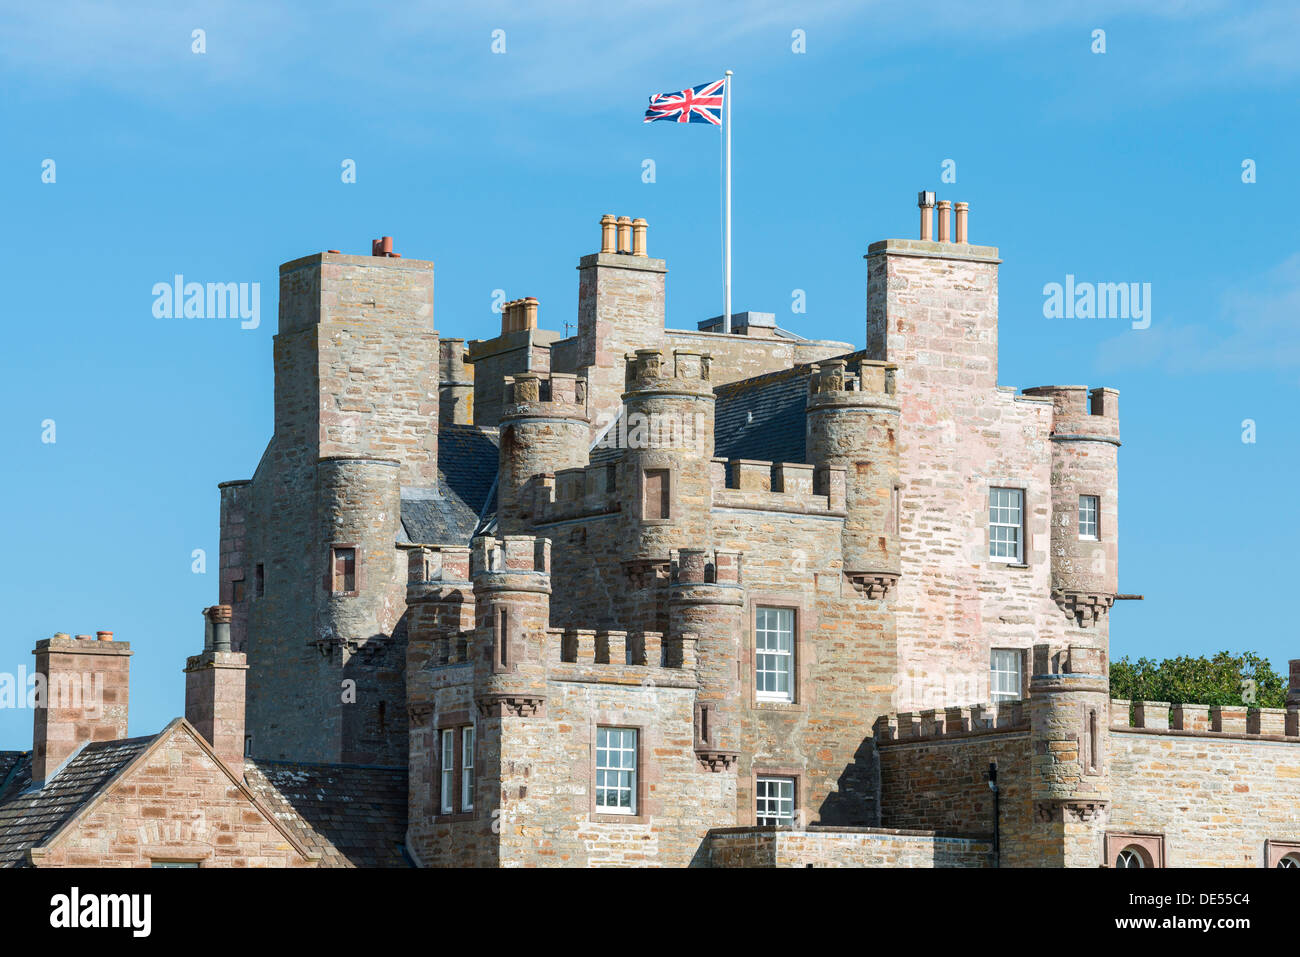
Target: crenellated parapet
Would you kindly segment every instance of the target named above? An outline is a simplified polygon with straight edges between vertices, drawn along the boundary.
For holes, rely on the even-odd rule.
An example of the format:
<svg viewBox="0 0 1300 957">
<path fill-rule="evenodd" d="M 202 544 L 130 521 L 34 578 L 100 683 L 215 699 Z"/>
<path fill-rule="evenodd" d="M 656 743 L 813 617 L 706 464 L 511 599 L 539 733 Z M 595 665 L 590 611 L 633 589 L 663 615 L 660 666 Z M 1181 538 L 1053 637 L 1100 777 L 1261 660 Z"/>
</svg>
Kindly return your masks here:
<svg viewBox="0 0 1300 957">
<path fill-rule="evenodd" d="M 713 396 L 713 385 L 711 377 L 712 357 L 706 353 L 681 349 L 641 349 L 625 356 L 625 390 L 624 401 L 628 401 L 629 393 L 695 396 L 711 400 Z"/>
<path fill-rule="evenodd" d="M 976 737 L 981 735 L 1029 731 L 1029 715 L 1024 702 L 1017 700 L 884 715 L 877 719 L 874 726 L 874 734 L 877 745 L 929 742 Z"/>
<path fill-rule="evenodd" d="M 1118 576 L 1118 471 L 1117 454 L 1120 443 L 1117 390 L 1079 386 L 1043 386 L 1024 390 L 1025 395 L 1052 399 L 1052 467 L 1051 580 L 1052 596 L 1060 608 L 1081 628 L 1092 628 L 1101 622 L 1116 598 Z"/>
<path fill-rule="evenodd" d="M 822 470 L 833 466 L 845 471 L 845 521 L 842 541 L 844 573 L 858 592 L 871 599 L 885 598 L 901 574 L 898 550 L 898 515 L 901 494 L 898 453 L 899 400 L 896 389 L 897 367 L 891 363 L 854 357 L 816 363 L 808 380 L 806 449 L 809 460 Z"/>
<path fill-rule="evenodd" d="M 845 516 L 847 470 L 842 466 L 735 459 L 712 458 L 708 464 L 713 508 L 732 508 L 837 517 Z"/>
<path fill-rule="evenodd" d="M 406 595 L 408 614 L 408 635 L 407 662 L 408 676 L 428 669 L 463 663 L 468 660 L 468 645 L 475 621 L 475 602 L 470 574 L 470 549 L 466 546 L 449 546 L 416 545 L 407 549 L 408 577 Z"/>
</svg>

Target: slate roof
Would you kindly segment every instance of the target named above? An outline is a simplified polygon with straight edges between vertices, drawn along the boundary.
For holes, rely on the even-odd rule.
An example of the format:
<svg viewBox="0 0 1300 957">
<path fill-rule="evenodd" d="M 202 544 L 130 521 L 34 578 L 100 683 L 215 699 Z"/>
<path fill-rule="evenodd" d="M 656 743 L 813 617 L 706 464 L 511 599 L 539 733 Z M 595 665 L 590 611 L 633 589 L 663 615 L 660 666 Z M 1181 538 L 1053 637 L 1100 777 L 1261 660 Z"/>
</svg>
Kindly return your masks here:
<svg viewBox="0 0 1300 957">
<path fill-rule="evenodd" d="M 0 867 L 29 867 L 26 853 L 29 848 L 42 842 L 91 800 L 157 738 L 152 736 L 88 744 L 78 752 L 42 788 L 31 790 L 31 752 L 5 752 L 0 764 L 0 771 L 8 764 L 9 770 L 0 786 Z"/>
<path fill-rule="evenodd" d="M 496 511 L 495 481 L 499 462 L 497 430 L 467 425 L 442 425 L 439 430 L 438 449 L 439 488 L 435 490 L 404 489 L 401 507 L 401 518 L 406 541 L 423 544 L 469 544 L 478 524 L 486 502 L 488 514 Z"/>
<path fill-rule="evenodd" d="M 811 368 L 805 365 L 727 384 L 716 388 L 714 457 L 747 459 L 776 462 L 807 463 L 805 434 L 807 379 Z"/>
<path fill-rule="evenodd" d="M 343 764 L 313 764 L 249 758 L 245 762 L 245 780 L 260 802 L 309 849 L 321 853 L 320 867 L 408 867 L 413 865 L 403 852 L 407 822 L 408 781 L 406 768 Z"/>
</svg>

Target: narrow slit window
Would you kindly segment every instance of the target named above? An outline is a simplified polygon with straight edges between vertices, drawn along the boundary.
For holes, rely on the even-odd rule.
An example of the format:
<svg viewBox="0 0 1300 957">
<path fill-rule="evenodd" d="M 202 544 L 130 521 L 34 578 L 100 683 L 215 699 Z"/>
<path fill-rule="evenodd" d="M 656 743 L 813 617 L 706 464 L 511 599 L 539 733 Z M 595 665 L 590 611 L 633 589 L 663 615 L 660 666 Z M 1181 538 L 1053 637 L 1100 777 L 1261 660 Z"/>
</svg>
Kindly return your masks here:
<svg viewBox="0 0 1300 957">
<path fill-rule="evenodd" d="M 441 733 L 440 766 L 441 770 L 440 791 L 440 805 L 442 813 L 449 813 L 453 812 L 455 767 L 455 729 L 443 729 Z"/>
<path fill-rule="evenodd" d="M 462 768 L 461 777 L 461 794 L 460 799 L 462 811 L 472 811 L 474 806 L 474 798 L 475 732 L 473 726 L 466 726 L 461 729 Z"/>
</svg>

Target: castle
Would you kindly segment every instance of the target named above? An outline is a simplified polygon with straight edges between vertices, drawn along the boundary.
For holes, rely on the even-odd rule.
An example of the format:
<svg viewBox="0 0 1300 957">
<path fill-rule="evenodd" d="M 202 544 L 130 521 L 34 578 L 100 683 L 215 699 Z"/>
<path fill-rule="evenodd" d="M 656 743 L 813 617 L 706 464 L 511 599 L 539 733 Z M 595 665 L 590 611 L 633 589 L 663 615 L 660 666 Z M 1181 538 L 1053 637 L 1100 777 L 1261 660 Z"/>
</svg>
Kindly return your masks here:
<svg viewBox="0 0 1300 957">
<path fill-rule="evenodd" d="M 665 321 L 665 261 L 650 257 L 645 220 L 603 216 L 599 251 L 579 259 L 577 332 L 567 338 L 541 327 L 536 298 L 504 303 L 500 335 L 488 340 L 443 339 L 434 327 L 433 263 L 400 257 L 384 237 L 365 256 L 326 251 L 281 266 L 273 437 L 251 479 L 221 483 L 220 604 L 206 610 L 206 645 L 187 665 L 187 716 L 144 744 L 124 740 L 125 677 L 119 676 L 122 720 L 103 728 L 81 712 L 38 711 L 34 752 L 0 762 L 0 863 L 190 862 L 272 864 L 800 866 L 1300 866 L 1300 660 L 1292 661 L 1286 710 L 1111 701 L 1107 629 L 1121 594 L 1118 575 L 1118 392 L 1072 384 L 1014 390 L 998 384 L 998 249 L 968 242 L 968 206 L 920 194 L 920 238 L 883 240 L 868 247 L 865 346 L 801 338 L 757 311 L 672 330 Z M 112 781 L 147 770 L 163 739 L 225 784 L 203 799 L 243 814 L 257 837 L 181 839 L 182 849 L 115 845 L 143 810 L 111 811 Z M 76 815 L 49 829 L 12 830 L 60 778 L 87 776 L 96 760 L 102 782 L 81 798 L 100 817 L 88 836 Z M 37 646 L 47 672 L 81 656 L 125 672 L 127 645 L 58 636 Z M 348 806 L 360 793 L 385 849 L 346 847 Z"/>
</svg>

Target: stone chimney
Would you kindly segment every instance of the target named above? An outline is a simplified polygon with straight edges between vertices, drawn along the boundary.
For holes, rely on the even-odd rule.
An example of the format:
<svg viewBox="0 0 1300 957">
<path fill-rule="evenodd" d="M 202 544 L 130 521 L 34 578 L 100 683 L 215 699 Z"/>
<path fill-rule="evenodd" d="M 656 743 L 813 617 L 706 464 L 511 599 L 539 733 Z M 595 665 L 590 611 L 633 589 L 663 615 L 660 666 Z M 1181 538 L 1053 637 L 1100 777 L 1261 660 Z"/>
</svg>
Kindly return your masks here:
<svg viewBox="0 0 1300 957">
<path fill-rule="evenodd" d="M 203 653 L 188 658 L 186 666 L 185 717 L 211 745 L 216 753 L 238 776 L 242 776 L 245 730 L 245 684 L 247 667 L 245 654 L 231 651 L 230 634 L 231 606 L 217 605 L 205 610 L 205 644 Z"/>
<path fill-rule="evenodd" d="M 44 678 L 44 695 L 39 695 L 34 714 L 32 782 L 44 782 L 78 749 L 91 742 L 126 739 L 129 699 L 129 643 L 113 641 L 113 632 L 100 631 L 95 639 L 88 635 L 73 638 L 61 633 L 36 643 L 36 672 Z"/>
</svg>

